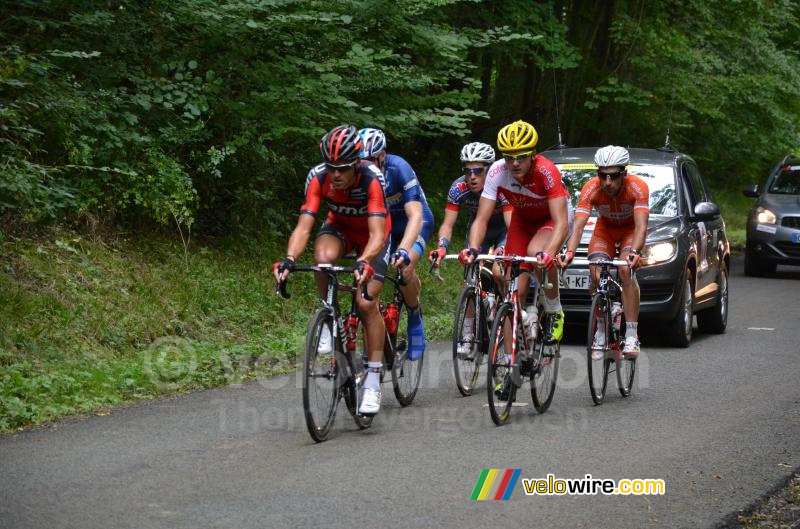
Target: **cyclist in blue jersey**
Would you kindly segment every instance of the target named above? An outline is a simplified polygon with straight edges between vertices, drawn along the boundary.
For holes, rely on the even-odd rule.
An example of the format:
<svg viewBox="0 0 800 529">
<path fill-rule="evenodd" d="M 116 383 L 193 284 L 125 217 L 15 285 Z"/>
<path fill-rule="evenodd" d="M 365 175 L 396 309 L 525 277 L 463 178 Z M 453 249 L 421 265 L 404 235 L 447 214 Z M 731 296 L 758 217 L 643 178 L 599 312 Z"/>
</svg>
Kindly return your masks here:
<svg viewBox="0 0 800 529">
<path fill-rule="evenodd" d="M 386 153 L 386 138 L 383 130 L 372 128 L 364 128 L 359 131 L 362 141 L 362 149 L 359 154 L 361 158 L 371 161 L 377 165 L 384 174 L 386 203 L 392 221 L 391 238 L 392 266 L 401 269 L 405 284 L 401 289 L 408 311 L 409 359 L 414 360 L 420 358 L 424 353 L 426 344 L 423 319 L 419 306 L 421 282 L 416 273 L 416 266 L 433 231 L 434 219 L 422 189 L 415 173 L 406 160 L 399 156 Z"/>
</svg>

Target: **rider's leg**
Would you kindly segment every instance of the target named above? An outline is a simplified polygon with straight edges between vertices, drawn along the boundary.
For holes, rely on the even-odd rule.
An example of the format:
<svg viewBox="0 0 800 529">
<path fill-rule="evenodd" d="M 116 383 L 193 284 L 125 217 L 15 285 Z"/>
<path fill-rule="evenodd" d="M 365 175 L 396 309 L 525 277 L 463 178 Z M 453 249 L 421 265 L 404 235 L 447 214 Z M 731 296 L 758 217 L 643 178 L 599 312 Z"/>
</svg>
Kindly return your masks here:
<svg viewBox="0 0 800 529">
<path fill-rule="evenodd" d="M 346 242 L 338 234 L 335 229 L 327 229 L 324 225 L 318 235 L 315 241 L 314 248 L 314 261 L 318 264 L 335 264 L 344 255 L 346 248 Z M 328 281 L 327 274 L 319 272 L 315 272 L 315 280 L 321 297 L 324 299 L 326 295 Z"/>
<path fill-rule="evenodd" d="M 552 334 L 549 338 L 556 341 L 560 341 L 563 336 L 564 315 L 560 300 L 558 278 L 558 272 L 554 266 L 547 274 L 548 280 L 550 284 L 550 288 L 545 288 L 545 298 L 543 302 L 545 313 L 554 315 L 552 330 Z M 535 256 L 538 252 L 542 251 L 550 245 L 552 238 L 552 226 L 545 226 L 540 228 L 533 237 L 528 246 L 528 255 Z"/>
<path fill-rule="evenodd" d="M 623 310 L 625 315 L 626 323 L 626 335 L 624 348 L 624 352 L 634 354 L 639 352 L 640 348 L 638 336 L 638 321 L 640 306 L 640 291 L 638 283 L 635 276 L 631 277 L 628 266 L 618 267 L 618 272 L 621 279 L 622 287 Z M 629 249 L 625 247 L 620 258 L 627 261 L 629 253 Z"/>
<path fill-rule="evenodd" d="M 314 250 L 314 259 L 316 264 L 335 264 L 344 254 L 346 250 L 346 241 L 338 237 L 336 231 L 324 230 L 324 225 L 315 241 Z M 333 349 L 332 330 L 326 326 L 322 330 L 319 338 L 318 351 L 321 354 L 330 354 Z M 315 272 L 315 280 L 321 298 L 325 299 L 327 293 L 328 281 L 328 277 L 325 273 Z"/>
<path fill-rule="evenodd" d="M 409 359 L 414 360 L 419 359 L 424 353 L 426 346 L 424 323 L 419 303 L 420 298 L 421 282 L 416 272 L 416 266 L 424 251 L 425 240 L 421 234 L 409 250 L 410 264 L 404 268 L 402 272 L 406 285 L 401 290 L 408 309 L 408 317 Z"/>
</svg>

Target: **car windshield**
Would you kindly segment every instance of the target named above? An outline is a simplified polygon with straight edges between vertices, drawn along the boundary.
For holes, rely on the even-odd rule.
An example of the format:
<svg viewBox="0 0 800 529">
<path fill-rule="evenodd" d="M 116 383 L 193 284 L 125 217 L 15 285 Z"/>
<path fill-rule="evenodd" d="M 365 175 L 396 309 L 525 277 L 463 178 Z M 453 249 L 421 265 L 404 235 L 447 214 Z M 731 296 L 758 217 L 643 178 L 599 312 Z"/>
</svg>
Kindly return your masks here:
<svg viewBox="0 0 800 529">
<path fill-rule="evenodd" d="M 676 216 L 678 211 L 675 190 L 673 168 L 669 166 L 642 164 L 632 164 L 628 167 L 628 171 L 644 179 L 649 187 L 650 215 Z M 577 205 L 581 189 L 586 182 L 597 174 L 597 167 L 593 164 L 581 164 L 570 163 L 566 164 L 557 164 L 564 182 L 572 197 L 573 205 Z"/>
<path fill-rule="evenodd" d="M 776 175 L 771 184 L 768 192 L 772 194 L 785 194 L 789 195 L 800 194 L 800 165 L 787 165 L 782 168 L 780 172 Z"/>
</svg>

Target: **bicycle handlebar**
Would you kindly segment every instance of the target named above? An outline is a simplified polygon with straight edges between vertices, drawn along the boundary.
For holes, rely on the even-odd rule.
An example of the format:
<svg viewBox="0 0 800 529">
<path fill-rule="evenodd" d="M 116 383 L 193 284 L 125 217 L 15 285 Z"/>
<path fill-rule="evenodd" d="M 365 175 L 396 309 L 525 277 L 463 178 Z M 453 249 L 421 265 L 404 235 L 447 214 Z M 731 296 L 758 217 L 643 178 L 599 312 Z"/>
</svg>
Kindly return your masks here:
<svg viewBox="0 0 800 529">
<path fill-rule="evenodd" d="M 356 267 L 348 267 L 329 264 L 318 264 L 316 265 L 295 265 L 290 273 L 299 272 L 322 272 L 338 274 L 341 273 L 353 273 Z M 289 299 L 291 297 L 287 290 L 288 276 L 285 281 L 278 282 L 275 293 L 285 299 Z M 374 298 L 368 295 L 366 282 L 362 282 L 361 287 L 362 296 L 367 300 L 371 302 Z"/>
<path fill-rule="evenodd" d="M 576 265 L 595 266 L 601 266 L 605 265 L 612 266 L 628 266 L 629 262 L 624 260 L 618 259 L 608 260 L 610 259 L 594 259 L 590 260 L 586 258 L 574 258 L 571 263 Z"/>
</svg>

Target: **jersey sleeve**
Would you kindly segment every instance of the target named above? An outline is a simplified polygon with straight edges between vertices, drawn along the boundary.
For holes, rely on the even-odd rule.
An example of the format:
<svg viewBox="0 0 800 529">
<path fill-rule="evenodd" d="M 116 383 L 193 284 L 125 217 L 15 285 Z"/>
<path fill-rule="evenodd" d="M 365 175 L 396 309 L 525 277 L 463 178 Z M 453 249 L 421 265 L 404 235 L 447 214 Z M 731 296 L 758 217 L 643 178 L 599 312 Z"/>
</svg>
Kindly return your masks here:
<svg viewBox="0 0 800 529">
<path fill-rule="evenodd" d="M 481 198 L 497 201 L 498 197 L 498 182 L 502 176 L 505 169 L 503 160 L 499 160 L 492 165 L 488 170 L 486 179 L 482 193 Z"/>
<path fill-rule="evenodd" d="M 634 199 L 634 212 L 639 211 L 649 212 L 649 188 L 646 182 L 640 177 L 636 176 L 630 180 L 630 187 L 632 195 Z"/>
<path fill-rule="evenodd" d="M 321 178 L 312 170 L 307 176 L 305 188 L 305 201 L 300 209 L 300 214 L 307 214 L 315 217 L 319 210 L 322 198 L 322 193 Z"/>
<path fill-rule="evenodd" d="M 460 209 L 460 200 L 462 196 L 462 193 L 458 186 L 459 180 L 457 179 L 452 183 L 450 188 L 448 192 L 447 198 L 446 209 L 452 211 L 458 212 Z"/>
<path fill-rule="evenodd" d="M 549 160 L 541 155 L 537 164 L 537 169 L 547 195 L 548 199 L 560 198 L 566 195 L 566 189 L 562 181 L 560 172 L 556 166 Z"/>
<path fill-rule="evenodd" d="M 598 179 L 595 177 L 591 177 L 584 185 L 581 191 L 576 210 L 575 211 L 575 216 L 583 216 L 587 218 L 590 216 L 593 205 L 594 199 L 600 188 Z"/>
<path fill-rule="evenodd" d="M 508 212 L 513 211 L 513 207 L 504 196 L 500 195 L 498 202 L 503 212 Z"/>
<path fill-rule="evenodd" d="M 374 216 L 387 217 L 387 210 L 385 202 L 384 192 L 380 180 L 377 178 L 372 178 L 367 189 L 367 196 L 368 216 Z"/>
<path fill-rule="evenodd" d="M 407 161 L 398 156 L 393 156 L 393 164 L 397 171 L 397 177 L 402 188 L 404 203 L 415 201 L 422 201 L 423 194 L 421 186 L 417 177 L 413 169 Z"/>
</svg>

